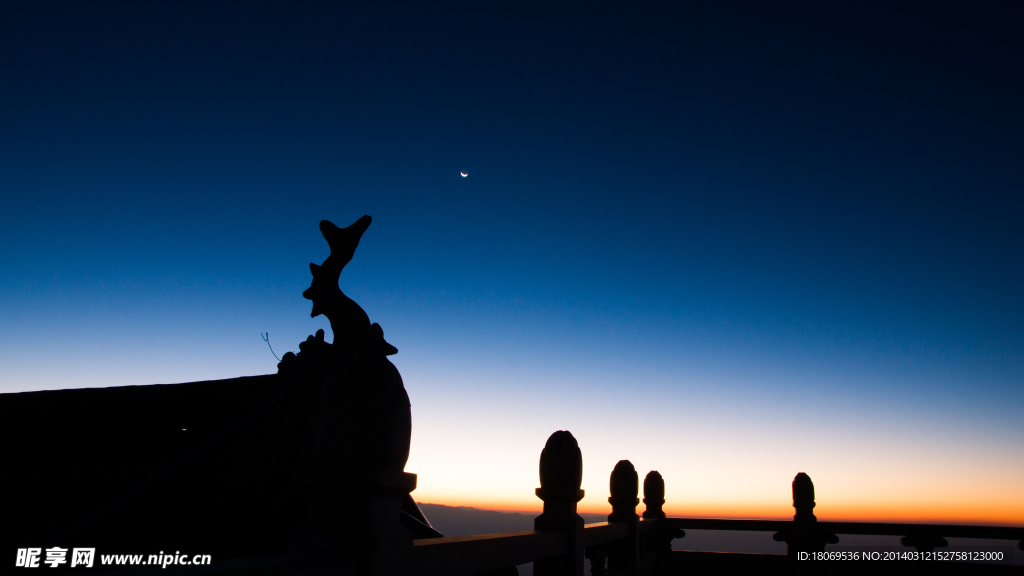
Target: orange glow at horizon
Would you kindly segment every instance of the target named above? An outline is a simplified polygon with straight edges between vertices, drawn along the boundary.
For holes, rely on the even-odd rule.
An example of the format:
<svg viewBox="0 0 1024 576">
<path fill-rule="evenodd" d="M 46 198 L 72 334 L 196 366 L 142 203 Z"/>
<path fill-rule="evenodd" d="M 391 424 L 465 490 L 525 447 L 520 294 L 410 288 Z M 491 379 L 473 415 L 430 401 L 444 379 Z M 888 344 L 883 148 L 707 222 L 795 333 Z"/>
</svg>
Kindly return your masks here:
<svg viewBox="0 0 1024 576">
<path fill-rule="evenodd" d="M 815 514 L 820 521 L 953 524 L 971 524 L 1024 527 L 1024 510 L 1019 506 L 976 506 L 951 504 L 940 508 L 929 504 L 889 505 L 852 504 L 829 505 L 824 511 L 820 505 L 815 510 Z M 732 503 L 719 502 L 700 505 L 670 506 L 665 504 L 664 512 L 671 517 L 782 520 L 793 519 L 793 506 L 751 502 Z M 539 499 L 534 502 L 518 499 L 483 499 L 429 498 L 424 499 L 416 498 L 422 503 L 437 504 L 456 507 L 467 507 L 511 513 L 541 514 L 543 504 Z M 608 502 L 587 502 L 586 498 L 578 504 L 578 513 L 606 515 L 612 511 Z M 642 501 L 637 507 L 637 513 L 641 515 L 645 507 Z"/>
<path fill-rule="evenodd" d="M 540 453 L 553 430 L 570 430 L 583 453 L 582 489 L 587 493 L 577 507 L 581 513 L 608 515 L 609 474 L 621 458 L 631 461 L 641 484 L 648 471 L 657 470 L 665 480 L 665 513 L 676 517 L 787 519 L 793 518 L 791 484 L 796 473 L 806 472 L 815 483 L 816 516 L 822 521 L 841 521 L 1024 526 L 1024 447 L 1010 431 L 998 435 L 981 428 L 950 432 L 946 421 L 907 413 L 878 415 L 851 402 L 814 409 L 771 403 L 771 399 L 755 398 L 749 391 L 718 404 L 704 397 L 699 404 L 689 395 L 678 391 L 676 399 L 666 392 L 656 407 L 615 387 L 604 389 L 605 395 L 584 402 L 540 403 L 511 384 L 477 389 L 450 397 L 430 397 L 419 403 L 411 453 L 406 470 L 419 476 L 414 498 L 420 502 L 538 515 L 544 505 L 533 493 L 539 485 L 538 465 Z M 642 420 L 620 419 L 622 413 L 645 415 Z M 808 420 L 819 433 L 807 435 Z M 476 406 L 499 407 L 480 411 Z"/>
</svg>

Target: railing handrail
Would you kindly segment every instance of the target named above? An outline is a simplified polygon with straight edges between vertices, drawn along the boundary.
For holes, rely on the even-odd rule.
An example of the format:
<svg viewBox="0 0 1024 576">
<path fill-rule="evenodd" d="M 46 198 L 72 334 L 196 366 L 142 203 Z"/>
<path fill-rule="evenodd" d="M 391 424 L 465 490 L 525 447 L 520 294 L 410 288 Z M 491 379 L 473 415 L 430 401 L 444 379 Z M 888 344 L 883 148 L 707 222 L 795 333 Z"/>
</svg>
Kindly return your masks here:
<svg viewBox="0 0 1024 576">
<path fill-rule="evenodd" d="M 781 531 L 792 527 L 792 520 L 759 520 L 737 519 L 701 518 L 675 517 L 667 517 L 666 521 L 669 528 L 707 530 L 740 531 Z"/>
<path fill-rule="evenodd" d="M 568 538 L 565 532 L 529 530 L 521 531 L 413 540 L 413 560 L 424 575 L 441 574 L 456 576 L 471 576 L 568 553 Z M 1015 540 L 1024 539 L 1024 528 L 1016 527 L 965 525 L 817 521 L 816 526 L 819 532 L 841 534 L 906 536 L 912 534 L 927 534 L 936 536 Z M 777 532 L 793 528 L 793 520 L 761 520 L 670 517 L 663 519 L 643 519 L 637 520 L 637 531 L 641 534 L 652 532 L 662 526 L 667 530 L 682 529 L 705 530 Z M 629 538 L 632 533 L 632 522 L 601 522 L 584 525 L 582 546 L 589 548 L 603 546 Z"/>
<path fill-rule="evenodd" d="M 568 552 L 568 540 L 565 532 L 528 530 L 511 532 L 413 540 L 413 561 L 427 574 L 444 573 L 452 576 L 478 574 L 560 555 Z M 585 548 L 601 546 L 627 539 L 632 535 L 632 522 L 601 522 L 584 525 L 583 544 Z M 643 534 L 656 530 L 662 519 L 640 519 L 637 523 L 638 532 Z"/>
<path fill-rule="evenodd" d="M 472 576 L 564 554 L 568 551 L 568 537 L 565 532 L 528 530 L 524 531 L 413 540 L 412 559 L 419 572 L 426 575 Z"/>
<path fill-rule="evenodd" d="M 924 533 L 947 537 L 1018 540 L 1024 539 L 1024 528 L 972 525 L 918 524 L 891 523 L 847 522 L 836 522 L 818 521 L 819 530 L 840 534 L 904 535 L 919 533 Z"/>
<path fill-rule="evenodd" d="M 817 531 L 838 534 L 905 536 L 911 534 L 929 534 L 946 537 L 1017 540 L 1024 539 L 1024 527 L 1015 527 L 967 525 L 893 523 L 817 521 Z M 669 517 L 666 524 L 671 528 L 705 530 L 750 531 L 780 531 L 792 528 L 793 520 L 760 520 Z"/>
<path fill-rule="evenodd" d="M 588 548 L 603 545 L 626 538 L 630 535 L 630 527 L 629 523 L 617 523 L 601 522 L 584 525 L 583 544 L 584 548 Z"/>
</svg>

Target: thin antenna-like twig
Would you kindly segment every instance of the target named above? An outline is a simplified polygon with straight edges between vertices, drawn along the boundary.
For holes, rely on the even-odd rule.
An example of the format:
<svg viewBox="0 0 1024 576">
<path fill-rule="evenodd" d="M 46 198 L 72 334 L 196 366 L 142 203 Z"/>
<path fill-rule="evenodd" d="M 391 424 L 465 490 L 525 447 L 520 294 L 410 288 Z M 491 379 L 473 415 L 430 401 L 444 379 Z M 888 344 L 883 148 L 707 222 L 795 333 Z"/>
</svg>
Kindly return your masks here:
<svg viewBox="0 0 1024 576">
<path fill-rule="evenodd" d="M 267 334 L 261 333 L 261 336 L 268 345 L 268 348 L 269 346 L 271 352 L 274 356 L 279 362 L 281 361 L 279 357 L 274 352 L 269 342 L 269 332 L 265 333 Z"/>
</svg>

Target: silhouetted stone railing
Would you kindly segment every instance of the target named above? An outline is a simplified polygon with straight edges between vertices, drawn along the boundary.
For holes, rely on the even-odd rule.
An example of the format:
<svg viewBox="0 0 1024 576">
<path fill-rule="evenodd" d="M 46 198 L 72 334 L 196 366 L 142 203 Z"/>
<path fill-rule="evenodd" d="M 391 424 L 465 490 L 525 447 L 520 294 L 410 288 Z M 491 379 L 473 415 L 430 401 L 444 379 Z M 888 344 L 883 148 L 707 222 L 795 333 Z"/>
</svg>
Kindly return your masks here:
<svg viewBox="0 0 1024 576">
<path fill-rule="evenodd" d="M 593 574 L 635 574 L 649 572 L 667 561 L 671 537 L 679 533 L 669 531 L 662 511 L 664 484 L 658 472 L 651 472 L 645 482 L 645 500 L 648 506 L 643 519 L 636 515 L 638 488 L 637 474 L 629 461 L 619 461 L 611 475 L 609 501 L 614 509 L 607 522 L 584 525 L 575 508 L 585 493 L 580 488 L 582 477 L 582 456 L 575 440 L 569 432 L 559 431 L 550 437 L 541 455 L 540 472 L 541 486 L 535 492 L 544 502 L 544 511 L 535 521 L 535 531 L 418 540 L 413 543 L 412 564 L 414 573 L 429 575 L 469 576 L 481 574 L 514 574 L 516 565 L 533 562 L 535 576 L 583 574 L 584 558 L 590 559 Z"/>
<path fill-rule="evenodd" d="M 590 560 L 592 575 L 779 573 L 903 573 L 921 568 L 908 563 L 865 563 L 822 567 L 796 561 L 799 552 L 823 552 L 826 545 L 839 543 L 838 534 L 902 536 L 902 545 L 924 552 L 947 546 L 946 537 L 1016 540 L 1018 549 L 1024 544 L 1024 528 L 855 522 L 819 522 L 814 515 L 814 486 L 807 474 L 799 473 L 793 483 L 794 520 L 789 521 L 667 518 L 662 510 L 664 502 L 664 481 L 657 471 L 650 472 L 643 483 L 646 508 L 642 518 L 637 516 L 638 475 L 629 461 L 620 461 L 611 473 L 609 502 L 613 505 L 607 522 L 584 525 L 575 508 L 581 497 L 581 456 L 573 436 L 565 431 L 553 434 L 541 455 L 541 486 L 536 493 L 544 502 L 544 512 L 535 520 L 536 529 L 532 531 L 414 540 L 410 557 L 412 574 L 462 576 L 515 574 L 514 566 L 533 561 L 535 576 L 583 576 L 583 558 Z M 749 554 L 710 552 L 671 551 L 671 539 L 685 537 L 684 529 L 774 532 L 774 540 L 788 544 L 788 554 Z M 1021 567 L 991 564 L 946 562 L 928 564 L 924 573 L 961 574 L 1024 573 Z"/>
</svg>

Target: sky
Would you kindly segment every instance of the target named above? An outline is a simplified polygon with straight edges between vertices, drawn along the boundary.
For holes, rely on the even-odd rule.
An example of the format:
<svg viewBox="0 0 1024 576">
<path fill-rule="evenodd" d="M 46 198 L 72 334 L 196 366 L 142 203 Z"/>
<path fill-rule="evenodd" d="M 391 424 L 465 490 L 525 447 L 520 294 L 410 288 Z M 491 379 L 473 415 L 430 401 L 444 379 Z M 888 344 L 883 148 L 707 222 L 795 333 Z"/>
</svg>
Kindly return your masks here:
<svg viewBox="0 0 1024 576">
<path fill-rule="evenodd" d="M 603 3 L 521 3 L 9 2 L 0 14 L 0 392 L 187 382 L 276 372 L 263 332 L 279 356 L 327 324 L 300 295 L 329 250 L 316 225 L 323 218 L 345 227 L 366 213 L 374 219 L 339 284 L 383 328 L 413 405 L 412 453 L 406 470 L 418 474 L 418 501 L 535 512 L 538 456 L 551 432 L 569 429 L 580 443 L 584 465 L 582 512 L 607 513 L 608 474 L 620 458 L 664 475 L 670 515 L 779 518 L 791 516 L 790 482 L 799 471 L 814 479 L 820 519 L 985 523 L 1024 526 L 1024 64 L 1024 11 L 1020 4 L 888 3 Z"/>
</svg>

